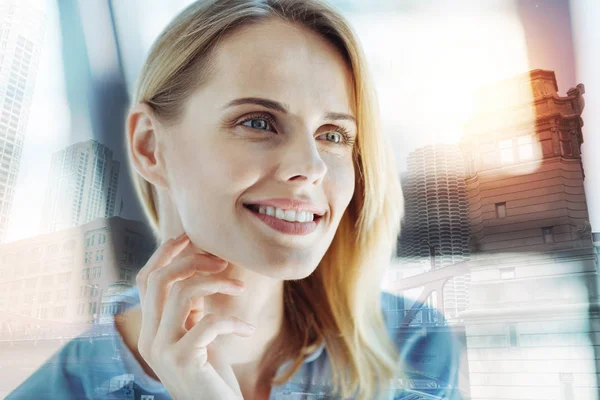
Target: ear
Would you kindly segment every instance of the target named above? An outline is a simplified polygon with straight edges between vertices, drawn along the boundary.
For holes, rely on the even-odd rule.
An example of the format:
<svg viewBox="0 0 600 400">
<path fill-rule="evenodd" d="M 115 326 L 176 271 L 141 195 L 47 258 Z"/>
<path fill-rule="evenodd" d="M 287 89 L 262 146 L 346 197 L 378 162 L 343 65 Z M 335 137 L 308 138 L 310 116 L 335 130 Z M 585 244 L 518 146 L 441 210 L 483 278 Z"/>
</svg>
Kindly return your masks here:
<svg viewBox="0 0 600 400">
<path fill-rule="evenodd" d="M 151 107 L 145 103 L 139 103 L 132 108 L 128 114 L 126 128 L 127 132 L 128 148 L 129 156 L 137 172 L 149 182 L 158 187 L 167 187 L 166 173 L 164 160 L 162 156 L 161 150 L 158 145 L 159 141 L 158 134 L 161 128 Z"/>
</svg>

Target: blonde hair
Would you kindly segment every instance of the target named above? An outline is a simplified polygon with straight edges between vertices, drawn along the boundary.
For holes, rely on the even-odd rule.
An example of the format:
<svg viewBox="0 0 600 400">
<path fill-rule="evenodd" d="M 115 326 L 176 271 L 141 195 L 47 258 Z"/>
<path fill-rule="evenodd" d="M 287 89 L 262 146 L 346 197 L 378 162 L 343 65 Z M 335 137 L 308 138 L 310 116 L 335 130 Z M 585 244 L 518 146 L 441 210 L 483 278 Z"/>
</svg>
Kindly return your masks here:
<svg viewBox="0 0 600 400">
<path fill-rule="evenodd" d="M 206 0 L 196 2 L 186 8 L 164 29 L 151 48 L 138 80 L 132 104 L 147 103 L 164 123 L 174 122 L 180 117 L 186 99 L 208 81 L 214 71 L 214 50 L 223 37 L 242 27 L 276 17 L 293 24 L 298 24 L 318 33 L 335 45 L 351 68 L 353 77 L 358 133 L 354 158 L 356 173 L 355 193 L 341 220 L 333 241 L 314 273 L 302 280 L 284 281 L 285 343 L 280 343 L 277 351 L 268 352 L 264 361 L 283 362 L 288 356 L 293 360 L 286 372 L 272 381 L 272 385 L 281 385 L 292 377 L 302 365 L 304 357 L 324 341 L 331 362 L 334 392 L 345 398 L 373 399 L 388 393 L 378 391 L 386 390 L 392 379 L 402 374 L 398 351 L 386 330 L 381 309 L 381 279 L 395 248 L 403 210 L 403 199 L 390 147 L 379 126 L 379 112 L 375 92 L 370 80 L 363 52 L 350 27 L 336 10 L 320 0 Z M 138 174 L 129 159 L 129 167 L 146 214 L 156 233 L 160 232 L 155 191 L 151 184 Z"/>
</svg>

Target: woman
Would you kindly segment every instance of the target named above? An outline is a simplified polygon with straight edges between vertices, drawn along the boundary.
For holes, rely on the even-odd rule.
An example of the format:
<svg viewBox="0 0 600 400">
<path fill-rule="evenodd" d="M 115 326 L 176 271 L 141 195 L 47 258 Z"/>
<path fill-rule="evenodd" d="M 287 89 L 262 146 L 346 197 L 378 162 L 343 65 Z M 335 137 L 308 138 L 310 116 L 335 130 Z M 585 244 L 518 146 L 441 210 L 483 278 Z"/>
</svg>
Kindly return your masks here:
<svg viewBox="0 0 600 400">
<path fill-rule="evenodd" d="M 215 399 L 274 399 L 286 390 L 334 398 L 401 398 L 400 390 L 393 391 L 389 382 L 412 369 L 455 383 L 457 358 L 450 337 L 440 336 L 433 350 L 443 356 L 426 372 L 416 364 L 425 347 L 396 330 L 382 303 L 396 298 L 380 294 L 380 280 L 396 242 L 402 211 L 402 198 L 390 149 L 379 128 L 376 101 L 368 76 L 362 50 L 344 19 L 330 7 L 316 0 L 214 0 L 195 2 L 176 17 L 155 42 L 141 72 L 126 126 L 130 163 L 142 204 L 162 244 L 137 276 L 139 303 L 115 319 L 115 346 L 132 357 L 116 366 L 109 377 L 133 375 L 132 384 L 118 388 L 134 390 L 134 398 Z M 83 362 L 79 368 L 46 367 L 46 373 L 38 372 L 14 392 L 14 399 L 36 385 L 57 390 L 98 398 L 116 396 L 88 366 Z M 61 353 L 95 354 L 100 365 L 99 344 L 80 343 Z M 446 398 L 457 398 L 445 387 L 435 393 Z"/>
</svg>

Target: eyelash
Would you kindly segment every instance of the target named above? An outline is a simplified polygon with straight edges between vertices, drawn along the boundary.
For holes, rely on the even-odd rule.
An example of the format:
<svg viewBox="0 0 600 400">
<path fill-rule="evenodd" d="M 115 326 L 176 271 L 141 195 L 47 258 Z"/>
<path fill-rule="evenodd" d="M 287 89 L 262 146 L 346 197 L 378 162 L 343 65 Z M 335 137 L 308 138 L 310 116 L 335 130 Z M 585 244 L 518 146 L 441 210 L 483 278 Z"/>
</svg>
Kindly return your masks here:
<svg viewBox="0 0 600 400">
<path fill-rule="evenodd" d="M 355 139 L 351 135 L 349 131 L 343 127 L 339 126 L 335 126 L 331 131 L 339 133 L 342 137 L 342 139 L 339 143 L 331 142 L 334 144 L 349 146 L 353 146 Z M 257 119 L 263 119 L 267 121 L 270 125 L 275 125 L 275 119 L 272 115 L 268 114 L 256 114 L 247 117 L 243 120 L 238 123 L 242 124 L 249 121 Z M 243 126 L 250 129 L 258 129 L 247 126 Z M 257 130 L 262 130 L 261 128 Z"/>
</svg>

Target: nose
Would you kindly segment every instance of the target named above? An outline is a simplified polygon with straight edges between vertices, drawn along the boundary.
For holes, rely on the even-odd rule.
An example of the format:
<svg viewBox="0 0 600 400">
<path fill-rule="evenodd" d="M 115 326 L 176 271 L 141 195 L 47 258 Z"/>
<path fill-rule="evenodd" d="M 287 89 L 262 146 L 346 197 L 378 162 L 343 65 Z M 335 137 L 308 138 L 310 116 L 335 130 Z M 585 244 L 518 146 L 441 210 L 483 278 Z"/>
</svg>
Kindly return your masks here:
<svg viewBox="0 0 600 400">
<path fill-rule="evenodd" d="M 312 134 L 302 132 L 296 134 L 292 133 L 281 159 L 277 173 L 278 178 L 285 182 L 291 181 L 306 182 L 314 184 L 318 184 L 322 182 L 327 171 L 327 166 L 320 154 L 318 148 L 316 141 Z"/>
</svg>

